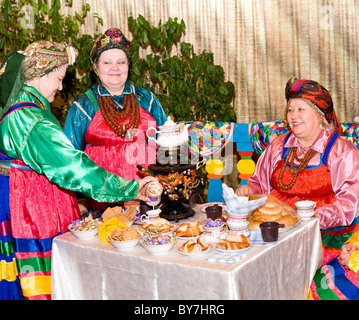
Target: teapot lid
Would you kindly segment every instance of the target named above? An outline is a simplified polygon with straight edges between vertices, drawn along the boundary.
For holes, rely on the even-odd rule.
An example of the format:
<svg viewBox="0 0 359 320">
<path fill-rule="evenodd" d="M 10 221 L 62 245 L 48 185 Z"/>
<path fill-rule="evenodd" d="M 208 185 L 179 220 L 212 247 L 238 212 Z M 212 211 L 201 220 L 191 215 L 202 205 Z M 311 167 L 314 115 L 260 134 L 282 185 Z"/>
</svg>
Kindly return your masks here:
<svg viewBox="0 0 359 320">
<path fill-rule="evenodd" d="M 173 121 L 172 120 L 170 116 L 168 116 L 166 122 L 161 126 L 159 126 L 160 130 L 163 129 L 165 129 L 165 131 L 169 130 L 173 131 L 174 130 L 179 130 L 180 126 L 181 125 L 177 124 Z"/>
</svg>

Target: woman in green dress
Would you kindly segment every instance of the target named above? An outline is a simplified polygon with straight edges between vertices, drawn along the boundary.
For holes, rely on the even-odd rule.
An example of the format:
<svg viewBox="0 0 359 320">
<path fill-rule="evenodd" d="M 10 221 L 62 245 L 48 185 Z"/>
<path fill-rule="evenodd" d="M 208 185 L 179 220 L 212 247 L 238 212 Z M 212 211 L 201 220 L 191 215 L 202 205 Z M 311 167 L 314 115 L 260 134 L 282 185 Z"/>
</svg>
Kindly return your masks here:
<svg viewBox="0 0 359 320">
<path fill-rule="evenodd" d="M 24 52 L 12 52 L 5 60 L 0 68 L 0 226 L 0 260 L 2 271 L 0 279 L 0 299 L 51 299 L 51 248 L 53 237 L 66 231 L 71 221 L 79 218 L 80 213 L 74 192 L 79 192 L 98 201 L 113 202 L 136 199 L 149 200 L 138 192 L 152 177 L 129 181 L 98 166 L 83 152 L 75 149 L 64 133 L 58 121 L 51 112 L 50 104 L 54 99 L 56 92 L 62 89 L 62 81 L 65 76 L 67 66 L 75 62 L 77 51 L 69 45 L 44 41 L 31 44 Z"/>
</svg>

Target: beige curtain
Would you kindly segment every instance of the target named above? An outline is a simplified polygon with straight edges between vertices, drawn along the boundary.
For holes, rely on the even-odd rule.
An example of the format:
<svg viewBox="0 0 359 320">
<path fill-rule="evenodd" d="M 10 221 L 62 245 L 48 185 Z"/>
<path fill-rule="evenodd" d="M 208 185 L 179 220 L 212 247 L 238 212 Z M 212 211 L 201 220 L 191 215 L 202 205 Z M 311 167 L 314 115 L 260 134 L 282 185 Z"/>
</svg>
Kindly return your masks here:
<svg viewBox="0 0 359 320">
<path fill-rule="evenodd" d="M 86 0 L 91 6 L 91 13 L 98 13 L 104 20 L 104 25 L 97 32 L 102 32 L 111 27 L 119 27 L 131 40 L 131 34 L 128 29 L 127 19 L 130 14 L 135 18 L 141 13 L 152 25 L 157 26 L 160 19 L 164 22 L 171 18 L 177 17 L 184 20 L 187 28 L 186 33 L 182 40 L 193 44 L 196 52 L 209 51 L 214 53 L 215 63 L 223 66 L 227 79 L 234 83 L 236 90 L 235 108 L 239 122 L 246 122 L 285 119 L 285 107 L 284 90 L 287 80 L 293 75 L 318 81 L 331 92 L 339 119 L 343 122 L 352 121 L 359 113 L 358 101 L 359 89 L 358 79 L 359 75 L 359 0 L 101 0 Z M 96 21 L 90 14 L 81 32 L 92 34 L 96 32 Z M 63 6 L 64 13 L 71 11 L 79 11 L 84 1 L 74 1 L 74 6 L 70 9 Z"/>
</svg>

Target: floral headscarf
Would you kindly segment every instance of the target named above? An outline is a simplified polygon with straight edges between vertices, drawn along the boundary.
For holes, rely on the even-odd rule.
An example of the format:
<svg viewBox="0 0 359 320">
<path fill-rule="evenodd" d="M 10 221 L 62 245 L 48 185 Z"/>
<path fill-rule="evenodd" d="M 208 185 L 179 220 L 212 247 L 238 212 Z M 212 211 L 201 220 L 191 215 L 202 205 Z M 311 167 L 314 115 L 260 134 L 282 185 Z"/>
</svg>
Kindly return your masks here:
<svg viewBox="0 0 359 320">
<path fill-rule="evenodd" d="M 107 50 L 116 48 L 124 51 L 126 55 L 129 62 L 130 62 L 132 53 L 132 46 L 131 42 L 126 39 L 126 38 L 120 30 L 116 28 L 112 28 L 107 30 L 104 34 L 98 37 L 91 51 L 90 56 L 92 63 L 96 63 L 102 53 Z"/>
<path fill-rule="evenodd" d="M 69 45 L 46 41 L 42 41 L 38 42 L 35 42 L 30 45 L 23 51 L 13 51 L 6 57 L 0 68 L 0 116 L 9 108 L 22 89 L 25 81 L 39 78 L 57 69 L 65 68 L 69 65 L 73 64 L 78 54 L 78 51 Z"/>
<path fill-rule="evenodd" d="M 78 51 L 72 47 L 66 44 L 46 41 L 40 42 L 35 42 L 30 45 L 23 51 L 18 51 L 25 56 L 25 80 L 29 80 L 41 77 L 57 68 L 57 69 L 68 66 L 73 64 L 78 54 Z"/>
<path fill-rule="evenodd" d="M 302 99 L 307 101 L 309 105 L 311 105 L 317 113 L 324 115 L 325 118 L 329 124 L 333 124 L 335 128 L 335 131 L 342 135 L 343 134 L 340 122 L 336 115 L 335 111 L 333 107 L 333 102 L 328 90 L 315 81 L 303 79 L 299 79 L 295 77 L 291 77 L 287 83 L 285 90 L 285 97 L 288 103 L 293 99 Z"/>
</svg>

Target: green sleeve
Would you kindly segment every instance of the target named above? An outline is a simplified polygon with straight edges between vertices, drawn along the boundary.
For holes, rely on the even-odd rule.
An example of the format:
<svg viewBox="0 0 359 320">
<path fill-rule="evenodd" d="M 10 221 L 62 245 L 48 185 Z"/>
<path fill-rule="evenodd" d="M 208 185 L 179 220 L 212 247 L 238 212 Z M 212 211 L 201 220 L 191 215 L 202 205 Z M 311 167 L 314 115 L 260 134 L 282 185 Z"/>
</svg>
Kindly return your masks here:
<svg viewBox="0 0 359 320">
<path fill-rule="evenodd" d="M 38 173 L 43 174 L 51 181 L 66 189 L 79 192 L 100 202 L 111 202 L 132 200 L 137 197 L 139 184 L 137 180 L 129 181 L 112 173 L 108 172 L 103 168 L 98 166 L 83 152 L 75 149 L 63 132 L 61 127 L 51 113 L 40 109 L 30 108 L 17 111 L 7 117 L 8 126 L 7 138 L 3 137 L 3 147 L 8 156 L 21 159 L 29 166 Z"/>
</svg>

